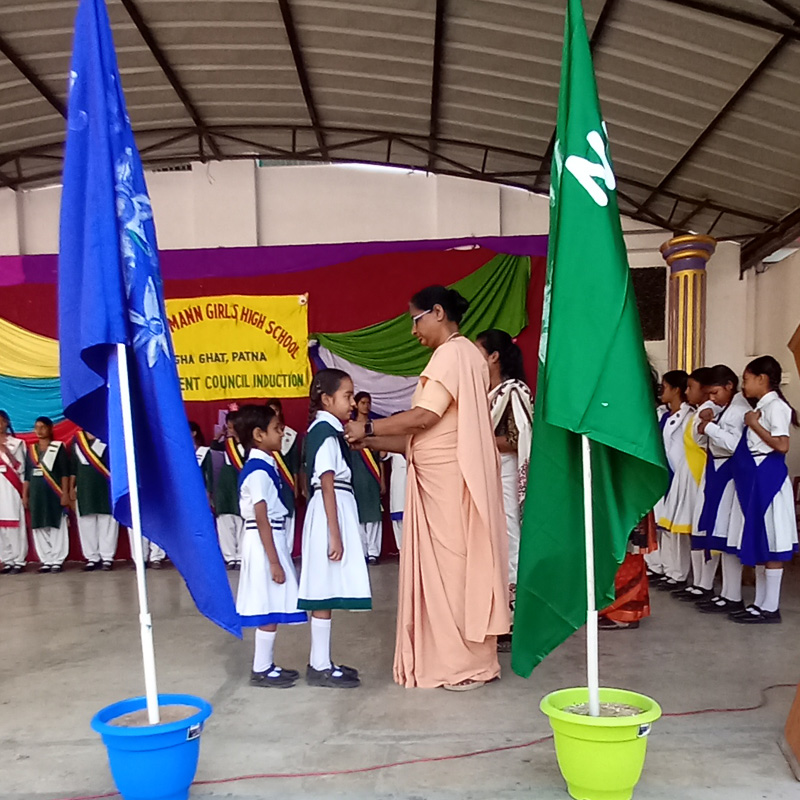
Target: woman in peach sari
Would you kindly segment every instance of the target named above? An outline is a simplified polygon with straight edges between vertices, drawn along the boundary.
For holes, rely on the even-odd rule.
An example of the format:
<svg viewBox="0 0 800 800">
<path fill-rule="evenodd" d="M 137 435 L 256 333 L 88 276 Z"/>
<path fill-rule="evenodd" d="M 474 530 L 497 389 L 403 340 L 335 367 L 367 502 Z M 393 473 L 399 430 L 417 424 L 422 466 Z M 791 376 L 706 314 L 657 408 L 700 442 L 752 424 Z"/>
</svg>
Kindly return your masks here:
<svg viewBox="0 0 800 800">
<path fill-rule="evenodd" d="M 509 631 L 508 584 L 508 551 L 498 456 L 488 403 L 489 374 L 485 360 L 474 344 L 459 334 L 459 324 L 469 304 L 457 291 L 434 285 L 416 294 L 411 301 L 412 332 L 419 342 L 435 352 L 421 376 L 410 411 L 370 423 L 349 423 L 346 436 L 353 446 L 406 453 L 408 462 L 407 496 L 400 565 L 394 680 L 405 687 L 442 688 L 460 692 L 478 687 L 499 677 L 500 668 L 496 652 L 496 637 Z"/>
</svg>

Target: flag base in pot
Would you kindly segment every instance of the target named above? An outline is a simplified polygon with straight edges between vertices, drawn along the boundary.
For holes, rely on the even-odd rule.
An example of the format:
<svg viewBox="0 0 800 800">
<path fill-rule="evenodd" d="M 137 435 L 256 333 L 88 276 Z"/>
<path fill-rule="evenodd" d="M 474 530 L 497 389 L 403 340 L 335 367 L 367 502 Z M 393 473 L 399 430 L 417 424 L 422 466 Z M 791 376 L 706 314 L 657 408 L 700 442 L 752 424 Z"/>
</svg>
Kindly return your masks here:
<svg viewBox="0 0 800 800">
<path fill-rule="evenodd" d="M 578 800 L 630 800 L 643 768 L 650 725 L 661 716 L 661 707 L 653 700 L 643 695 L 620 689 L 603 688 L 599 690 L 600 703 L 623 703 L 642 710 L 640 714 L 624 717 L 593 717 L 572 713 L 563 709 L 588 702 L 588 690 L 585 686 L 557 691 L 544 696 L 539 707 L 550 719 L 558 762 L 570 796 Z"/>
<path fill-rule="evenodd" d="M 91 720 L 91 727 L 100 734 L 107 749 L 110 769 L 117 789 L 125 800 L 187 800 L 198 764 L 200 737 L 205 721 L 212 714 L 212 706 L 206 701 L 196 696 L 180 694 L 158 694 L 159 706 L 162 711 L 171 706 L 189 706 L 197 710 L 184 719 L 139 727 L 127 727 L 112 723 L 125 715 L 146 710 L 146 699 L 142 697 L 127 699 L 100 710 Z"/>
</svg>

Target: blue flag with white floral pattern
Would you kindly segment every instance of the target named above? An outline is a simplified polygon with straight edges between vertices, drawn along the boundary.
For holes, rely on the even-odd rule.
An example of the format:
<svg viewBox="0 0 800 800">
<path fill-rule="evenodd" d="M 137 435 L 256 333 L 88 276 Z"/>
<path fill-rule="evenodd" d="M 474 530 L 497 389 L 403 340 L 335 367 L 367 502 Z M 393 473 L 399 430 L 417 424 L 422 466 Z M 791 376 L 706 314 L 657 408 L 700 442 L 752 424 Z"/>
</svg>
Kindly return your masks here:
<svg viewBox="0 0 800 800">
<path fill-rule="evenodd" d="M 64 163 L 59 256 L 59 322 L 62 399 L 67 417 L 108 443 L 114 516 L 124 525 L 131 523 L 116 344 L 124 343 L 127 351 L 143 535 L 162 547 L 183 577 L 200 612 L 229 632 L 242 635 L 201 472 L 198 468 L 183 403 L 165 309 L 151 206 L 123 95 L 105 0 L 81 0 L 77 13 L 69 83 L 68 126 Z"/>
</svg>

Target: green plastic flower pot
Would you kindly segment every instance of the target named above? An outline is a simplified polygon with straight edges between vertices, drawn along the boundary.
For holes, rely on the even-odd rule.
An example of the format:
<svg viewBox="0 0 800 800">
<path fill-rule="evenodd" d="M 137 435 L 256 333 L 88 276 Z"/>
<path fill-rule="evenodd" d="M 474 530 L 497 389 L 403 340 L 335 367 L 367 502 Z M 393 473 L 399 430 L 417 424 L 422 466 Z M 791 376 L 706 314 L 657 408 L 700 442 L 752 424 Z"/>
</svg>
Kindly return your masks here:
<svg viewBox="0 0 800 800">
<path fill-rule="evenodd" d="M 600 688 L 600 702 L 623 703 L 641 709 L 641 714 L 625 717 L 592 717 L 566 712 L 563 708 L 588 702 L 588 688 L 580 687 L 560 690 L 547 695 L 541 700 L 540 708 L 549 718 L 553 731 L 557 759 L 569 793 L 576 800 L 630 800 L 641 775 L 645 759 L 647 739 L 652 723 L 661 716 L 661 708 L 653 699 L 640 694 L 620 689 Z"/>
</svg>

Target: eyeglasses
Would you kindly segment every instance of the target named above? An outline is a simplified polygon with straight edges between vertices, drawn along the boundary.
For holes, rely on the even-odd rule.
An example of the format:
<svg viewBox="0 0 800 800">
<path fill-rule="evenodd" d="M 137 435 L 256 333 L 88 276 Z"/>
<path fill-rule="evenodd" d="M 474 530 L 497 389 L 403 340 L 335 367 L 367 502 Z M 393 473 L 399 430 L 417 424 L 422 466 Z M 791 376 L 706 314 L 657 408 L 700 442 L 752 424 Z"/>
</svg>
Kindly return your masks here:
<svg viewBox="0 0 800 800">
<path fill-rule="evenodd" d="M 412 327 L 416 325 L 421 318 L 428 314 L 432 312 L 432 309 L 420 313 L 420 314 L 411 317 L 412 323 Z"/>
</svg>

